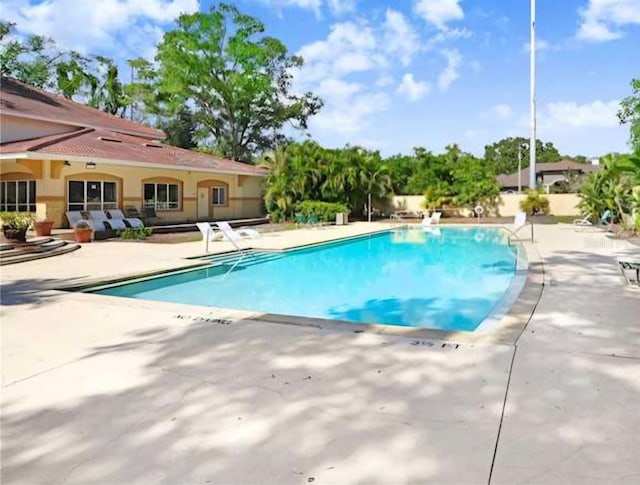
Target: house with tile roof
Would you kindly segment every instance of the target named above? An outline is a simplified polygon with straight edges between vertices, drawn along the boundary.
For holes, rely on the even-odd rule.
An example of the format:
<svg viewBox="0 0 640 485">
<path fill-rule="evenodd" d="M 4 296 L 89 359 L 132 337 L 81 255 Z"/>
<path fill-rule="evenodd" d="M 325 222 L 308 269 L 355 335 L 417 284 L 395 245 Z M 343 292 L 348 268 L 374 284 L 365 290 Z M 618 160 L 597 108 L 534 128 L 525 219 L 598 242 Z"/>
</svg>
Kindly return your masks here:
<svg viewBox="0 0 640 485">
<path fill-rule="evenodd" d="M 260 217 L 262 185 L 266 172 L 258 167 L 164 144 L 165 132 L 121 118 L 24 84 L 14 79 L 3 77 L 0 81 L 0 211 L 26 211 L 36 213 L 36 217 L 54 220 L 56 227 L 66 227 L 64 212 L 71 211 L 121 209 L 132 206 L 138 209 L 152 208 L 165 221 L 185 222 Z"/>
<path fill-rule="evenodd" d="M 548 193 L 551 186 L 560 182 L 564 182 L 568 181 L 568 174 L 582 175 L 596 171 L 601 167 L 597 164 L 579 163 L 569 159 L 564 159 L 560 161 L 552 163 L 540 163 L 536 164 L 536 175 L 537 185 L 543 187 Z M 513 193 L 518 191 L 519 181 L 524 189 L 528 188 L 529 180 L 529 166 L 518 172 L 511 174 L 501 174 L 496 177 L 497 181 L 500 185 L 502 191 L 506 193 Z"/>
</svg>

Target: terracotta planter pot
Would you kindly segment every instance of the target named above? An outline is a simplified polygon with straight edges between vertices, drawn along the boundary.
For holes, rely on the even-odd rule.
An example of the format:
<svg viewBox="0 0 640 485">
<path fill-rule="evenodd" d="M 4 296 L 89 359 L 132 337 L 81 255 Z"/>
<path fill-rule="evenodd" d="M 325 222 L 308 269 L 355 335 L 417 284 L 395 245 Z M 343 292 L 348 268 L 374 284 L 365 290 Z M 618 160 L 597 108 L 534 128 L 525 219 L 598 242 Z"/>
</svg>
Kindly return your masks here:
<svg viewBox="0 0 640 485">
<path fill-rule="evenodd" d="M 6 239 L 21 242 L 26 242 L 26 235 L 27 229 L 15 229 L 5 225 L 3 228 L 3 232 Z"/>
<path fill-rule="evenodd" d="M 47 221 L 43 221 L 35 222 L 35 229 L 37 236 L 50 236 L 54 222 L 55 221 L 51 221 L 45 220 Z"/>
<path fill-rule="evenodd" d="M 75 241 L 79 243 L 87 243 L 91 242 L 92 229 L 90 228 L 75 228 L 74 231 Z"/>
</svg>

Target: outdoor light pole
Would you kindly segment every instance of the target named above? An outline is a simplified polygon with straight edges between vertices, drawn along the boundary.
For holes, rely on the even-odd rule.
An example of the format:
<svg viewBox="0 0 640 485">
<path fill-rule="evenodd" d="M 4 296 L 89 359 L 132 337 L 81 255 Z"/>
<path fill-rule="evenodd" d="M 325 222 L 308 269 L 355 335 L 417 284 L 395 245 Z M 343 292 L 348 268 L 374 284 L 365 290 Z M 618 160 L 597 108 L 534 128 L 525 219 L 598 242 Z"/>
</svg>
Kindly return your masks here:
<svg viewBox="0 0 640 485">
<path fill-rule="evenodd" d="M 536 189 L 536 181 L 536 98 L 536 37 L 535 31 L 536 15 L 536 0 L 530 0 L 531 15 L 530 34 L 530 142 L 529 146 L 530 150 L 530 160 L 529 185 L 531 189 Z"/>
</svg>

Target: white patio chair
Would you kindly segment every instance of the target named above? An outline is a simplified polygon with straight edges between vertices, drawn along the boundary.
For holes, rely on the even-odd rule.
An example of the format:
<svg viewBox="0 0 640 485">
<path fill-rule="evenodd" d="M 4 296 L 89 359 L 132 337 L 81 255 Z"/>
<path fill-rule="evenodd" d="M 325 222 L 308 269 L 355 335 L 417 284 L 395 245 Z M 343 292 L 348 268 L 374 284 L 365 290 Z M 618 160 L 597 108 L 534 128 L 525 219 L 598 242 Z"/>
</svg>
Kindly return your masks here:
<svg viewBox="0 0 640 485">
<path fill-rule="evenodd" d="M 509 239 L 513 236 L 516 236 L 519 231 L 523 228 L 527 226 L 531 226 L 531 243 L 534 239 L 534 235 L 533 224 L 527 221 L 527 214 L 522 211 L 518 211 L 515 216 L 513 224 L 506 226 L 511 233 Z"/>
<path fill-rule="evenodd" d="M 246 228 L 234 229 L 230 226 L 228 222 L 221 221 L 215 223 L 222 233 L 223 233 L 226 240 L 235 241 L 241 240 L 244 235 L 252 239 L 259 239 L 262 237 L 260 233 L 253 229 Z"/>
<path fill-rule="evenodd" d="M 425 229 L 425 230 L 433 225 L 438 224 L 440 220 L 441 216 L 441 212 L 435 212 L 429 216 L 425 216 L 422 221 L 421 224 L 422 228 Z"/>
</svg>

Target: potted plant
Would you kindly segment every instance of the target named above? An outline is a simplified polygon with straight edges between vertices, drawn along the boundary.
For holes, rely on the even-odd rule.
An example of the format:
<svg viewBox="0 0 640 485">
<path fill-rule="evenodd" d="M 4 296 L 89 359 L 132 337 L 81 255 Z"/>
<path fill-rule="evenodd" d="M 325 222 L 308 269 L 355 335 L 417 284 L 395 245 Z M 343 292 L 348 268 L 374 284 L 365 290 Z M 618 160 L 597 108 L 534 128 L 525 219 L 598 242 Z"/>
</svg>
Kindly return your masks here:
<svg viewBox="0 0 640 485">
<path fill-rule="evenodd" d="M 13 240 L 21 242 L 26 242 L 26 233 L 33 223 L 33 218 L 30 213 L 10 212 L 5 212 L 0 214 L 0 218 L 2 221 L 2 227 L 5 238 L 9 240 Z"/>
<path fill-rule="evenodd" d="M 36 221 L 34 225 L 37 236 L 51 236 L 51 233 L 54 222 L 53 220 L 41 219 Z"/>
<path fill-rule="evenodd" d="M 87 243 L 91 242 L 91 238 L 93 230 L 87 221 L 79 221 L 74 227 L 74 233 L 75 241 L 79 243 Z"/>
</svg>

